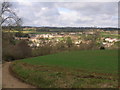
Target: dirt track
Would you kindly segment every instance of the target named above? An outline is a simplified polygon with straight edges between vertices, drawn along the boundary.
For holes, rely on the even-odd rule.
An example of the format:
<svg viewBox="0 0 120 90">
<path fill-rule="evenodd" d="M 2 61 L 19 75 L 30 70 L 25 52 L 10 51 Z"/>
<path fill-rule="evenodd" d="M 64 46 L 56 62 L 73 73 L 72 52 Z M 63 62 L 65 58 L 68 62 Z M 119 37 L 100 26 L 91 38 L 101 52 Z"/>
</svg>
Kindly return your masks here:
<svg viewBox="0 0 120 90">
<path fill-rule="evenodd" d="M 2 74 L 2 88 L 35 88 L 35 87 L 27 84 L 23 82 L 11 75 L 11 73 L 9 71 L 9 67 L 11 63 L 12 62 L 5 62 L 7 63 L 3 64 L 2 71 L 3 69 Z"/>
</svg>

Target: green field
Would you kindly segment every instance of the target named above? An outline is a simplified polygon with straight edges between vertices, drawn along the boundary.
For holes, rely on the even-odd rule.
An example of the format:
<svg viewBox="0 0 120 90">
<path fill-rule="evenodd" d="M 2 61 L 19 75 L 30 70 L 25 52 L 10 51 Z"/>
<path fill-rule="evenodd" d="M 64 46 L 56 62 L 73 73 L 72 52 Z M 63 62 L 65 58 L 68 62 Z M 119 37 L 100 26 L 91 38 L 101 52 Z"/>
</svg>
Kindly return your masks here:
<svg viewBox="0 0 120 90">
<path fill-rule="evenodd" d="M 31 32 L 31 34 L 51 34 L 51 32 Z"/>
<path fill-rule="evenodd" d="M 98 71 L 106 72 L 109 73 L 107 72 L 113 73 L 117 71 L 118 65 L 118 51 L 114 50 L 110 51 L 112 50 L 101 51 L 100 50 L 96 51 L 79 51 L 67 52 L 55 54 L 44 56 L 43 56 L 32 58 L 22 60 L 22 62 L 23 62 L 35 65 L 47 65 L 60 66 L 64 67 L 75 68 L 88 70 L 95 71 L 93 70 Z"/>
<path fill-rule="evenodd" d="M 64 52 L 50 55 L 44 56 L 42 56 L 15 61 L 12 65 L 12 69 L 15 74 L 25 81 L 38 87 L 67 87 L 71 88 L 92 87 L 117 87 L 117 83 L 118 75 L 117 77 L 118 65 L 118 51 L 116 50 L 95 50 L 91 51 L 78 51 Z M 105 86 L 103 85 L 106 84 Z"/>
<path fill-rule="evenodd" d="M 120 35 L 115 35 L 107 34 L 103 34 L 100 36 L 107 38 L 115 38 L 119 39 L 120 37 Z"/>
</svg>

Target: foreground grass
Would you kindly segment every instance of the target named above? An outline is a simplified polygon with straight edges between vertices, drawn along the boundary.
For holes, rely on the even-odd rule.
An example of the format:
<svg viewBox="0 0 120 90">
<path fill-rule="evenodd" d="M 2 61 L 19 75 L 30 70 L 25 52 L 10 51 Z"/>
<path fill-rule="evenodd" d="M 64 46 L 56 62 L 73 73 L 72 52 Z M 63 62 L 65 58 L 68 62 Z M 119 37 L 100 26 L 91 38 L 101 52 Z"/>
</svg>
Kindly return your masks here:
<svg viewBox="0 0 120 90">
<path fill-rule="evenodd" d="M 61 53 L 50 55 L 32 58 L 30 59 L 26 59 L 18 61 L 16 61 L 12 64 L 11 68 L 16 75 L 24 81 L 41 88 L 54 88 L 52 87 L 59 88 L 98 88 L 96 87 L 102 88 L 117 87 L 118 83 L 117 69 L 117 51 L 113 50 L 99 51 L 100 50 L 96 51 L 83 51 L 71 52 Z M 92 60 L 95 59 L 97 60 Z"/>
</svg>

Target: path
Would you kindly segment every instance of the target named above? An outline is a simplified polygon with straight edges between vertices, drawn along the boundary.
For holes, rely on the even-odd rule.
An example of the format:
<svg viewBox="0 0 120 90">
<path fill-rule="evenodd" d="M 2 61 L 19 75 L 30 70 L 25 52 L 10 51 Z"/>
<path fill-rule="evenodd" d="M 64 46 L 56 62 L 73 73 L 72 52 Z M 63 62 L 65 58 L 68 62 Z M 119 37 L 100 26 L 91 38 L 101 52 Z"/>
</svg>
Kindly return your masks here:
<svg viewBox="0 0 120 90">
<path fill-rule="evenodd" d="M 3 70 L 2 77 L 2 87 L 5 88 L 35 88 L 35 87 L 27 84 L 23 82 L 11 75 L 11 73 L 9 71 L 9 67 L 11 63 L 12 62 L 7 62 L 3 65 L 2 70 Z"/>
</svg>

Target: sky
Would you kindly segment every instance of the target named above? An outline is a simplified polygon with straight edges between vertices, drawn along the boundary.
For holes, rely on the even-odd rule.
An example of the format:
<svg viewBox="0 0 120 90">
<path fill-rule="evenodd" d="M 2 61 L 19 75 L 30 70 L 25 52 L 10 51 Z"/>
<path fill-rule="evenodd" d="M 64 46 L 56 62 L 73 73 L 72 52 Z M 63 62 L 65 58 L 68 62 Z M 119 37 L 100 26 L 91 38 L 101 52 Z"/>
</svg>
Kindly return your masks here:
<svg viewBox="0 0 120 90">
<path fill-rule="evenodd" d="M 23 20 L 23 26 L 42 26 L 59 27 L 118 27 L 118 2 L 39 2 L 21 1 L 23 2 L 15 1 L 17 2 L 13 3 L 13 7 L 18 16 L 22 18 Z"/>
</svg>

